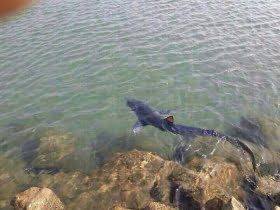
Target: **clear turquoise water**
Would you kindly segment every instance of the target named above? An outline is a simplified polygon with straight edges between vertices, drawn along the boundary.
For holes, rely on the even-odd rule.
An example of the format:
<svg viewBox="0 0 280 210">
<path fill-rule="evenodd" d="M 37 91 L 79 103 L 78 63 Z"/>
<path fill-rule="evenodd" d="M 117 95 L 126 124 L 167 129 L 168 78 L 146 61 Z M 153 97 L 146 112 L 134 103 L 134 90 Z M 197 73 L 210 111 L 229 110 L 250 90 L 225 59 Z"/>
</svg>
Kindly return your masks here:
<svg viewBox="0 0 280 210">
<path fill-rule="evenodd" d="M 71 132 L 78 137 L 83 149 L 93 142 L 99 133 L 106 132 L 118 136 L 128 135 L 135 120 L 134 116 L 125 105 L 125 97 L 134 97 L 145 101 L 153 107 L 160 109 L 167 108 L 176 109 L 175 118 L 177 122 L 194 126 L 213 128 L 223 131 L 228 124 L 237 124 L 241 116 L 258 114 L 279 117 L 280 111 L 280 70 L 280 2 L 275 0 L 268 1 L 256 0 L 252 1 L 234 0 L 230 1 L 204 0 L 176 1 L 162 0 L 134 1 L 128 0 L 116 1 L 106 0 L 102 1 L 72 0 L 65 1 L 55 0 L 44 0 L 7 22 L 0 22 L 0 131 L 5 133 L 9 125 L 20 124 L 29 132 L 46 127 L 61 128 Z M 147 129 L 145 134 L 157 138 L 168 139 L 172 137 L 154 129 Z M 27 139 L 21 139 L 17 134 L 17 138 L 9 137 L 15 147 Z"/>
</svg>

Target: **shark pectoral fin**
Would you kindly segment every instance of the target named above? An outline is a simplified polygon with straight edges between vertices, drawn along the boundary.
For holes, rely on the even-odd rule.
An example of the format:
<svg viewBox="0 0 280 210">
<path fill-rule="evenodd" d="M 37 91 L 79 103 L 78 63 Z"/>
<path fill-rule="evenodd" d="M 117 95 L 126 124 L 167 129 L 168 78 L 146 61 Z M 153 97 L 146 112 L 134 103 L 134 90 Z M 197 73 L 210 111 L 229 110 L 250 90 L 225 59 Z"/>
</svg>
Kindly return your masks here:
<svg viewBox="0 0 280 210">
<path fill-rule="evenodd" d="M 171 115 L 163 119 L 169 124 L 173 124 L 174 122 L 174 117 Z"/>
<path fill-rule="evenodd" d="M 143 128 L 144 127 L 142 123 L 138 120 L 133 127 L 132 132 L 135 134 L 141 133 L 140 132 Z"/>
</svg>

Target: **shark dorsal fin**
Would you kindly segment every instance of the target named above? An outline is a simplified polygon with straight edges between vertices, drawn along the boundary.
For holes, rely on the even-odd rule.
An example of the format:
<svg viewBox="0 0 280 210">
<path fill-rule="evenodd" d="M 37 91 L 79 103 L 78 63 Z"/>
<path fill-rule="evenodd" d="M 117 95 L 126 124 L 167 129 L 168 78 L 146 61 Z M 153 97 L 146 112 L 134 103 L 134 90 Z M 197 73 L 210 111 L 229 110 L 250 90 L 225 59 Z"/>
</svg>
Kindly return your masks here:
<svg viewBox="0 0 280 210">
<path fill-rule="evenodd" d="M 168 123 L 171 124 L 175 123 L 174 122 L 174 117 L 171 115 L 163 119 Z"/>
</svg>

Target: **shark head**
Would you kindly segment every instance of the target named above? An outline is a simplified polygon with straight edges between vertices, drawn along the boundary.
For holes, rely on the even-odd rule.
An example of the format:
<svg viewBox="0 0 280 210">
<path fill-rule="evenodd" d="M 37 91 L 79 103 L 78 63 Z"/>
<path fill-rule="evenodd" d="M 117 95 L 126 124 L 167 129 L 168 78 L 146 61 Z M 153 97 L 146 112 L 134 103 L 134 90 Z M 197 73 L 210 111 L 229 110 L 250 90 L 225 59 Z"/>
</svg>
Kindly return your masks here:
<svg viewBox="0 0 280 210">
<path fill-rule="evenodd" d="M 134 112 L 137 117 L 137 120 L 132 130 L 134 134 L 136 134 L 140 132 L 144 126 L 151 125 L 163 131 L 167 130 L 167 128 L 173 124 L 174 120 L 173 116 L 168 116 L 166 117 L 161 115 L 160 112 L 155 111 L 151 109 L 148 105 L 141 101 L 134 99 L 127 99 L 127 106 Z"/>
<path fill-rule="evenodd" d="M 140 115 L 140 116 L 144 116 L 152 114 L 154 111 L 147 105 L 143 102 L 138 100 L 129 98 L 128 100 L 127 98 L 127 106 L 133 111 L 134 111 L 137 116 Z"/>
</svg>

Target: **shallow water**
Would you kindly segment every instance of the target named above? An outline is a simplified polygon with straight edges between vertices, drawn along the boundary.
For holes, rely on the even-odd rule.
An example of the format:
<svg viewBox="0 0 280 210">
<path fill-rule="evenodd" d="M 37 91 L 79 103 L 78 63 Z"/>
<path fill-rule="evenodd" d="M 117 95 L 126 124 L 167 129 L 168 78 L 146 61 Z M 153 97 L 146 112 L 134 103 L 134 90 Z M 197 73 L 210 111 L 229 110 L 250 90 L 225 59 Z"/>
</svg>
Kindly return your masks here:
<svg viewBox="0 0 280 210">
<path fill-rule="evenodd" d="M 280 106 L 280 70 L 280 4 L 278 0 L 267 1 L 257 0 L 251 1 L 235 0 L 223 1 L 209 0 L 172 1 L 164 0 L 132 1 L 128 0 L 116 1 L 107 0 L 103 1 L 71 0 L 66 1 L 46 0 L 40 2 L 20 15 L 7 22 L 0 23 L 0 112 L 1 150 L 6 152 L 8 156 L 17 156 L 20 145 L 28 140 L 25 133 L 36 133 L 39 129 L 52 128 L 71 132 L 79 138 L 78 152 L 81 156 L 85 150 L 91 150 L 90 145 L 103 133 L 119 137 L 129 135 L 136 116 L 125 106 L 125 97 L 134 97 L 145 101 L 157 109 L 176 109 L 175 120 L 179 123 L 225 131 L 228 125 L 238 124 L 241 116 L 263 116 L 274 117 L 279 124 Z M 175 137 L 150 128 L 143 132 L 145 137 L 172 141 Z"/>
</svg>

